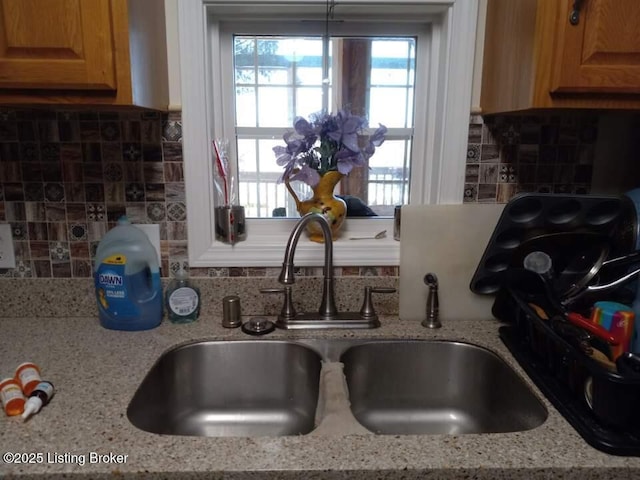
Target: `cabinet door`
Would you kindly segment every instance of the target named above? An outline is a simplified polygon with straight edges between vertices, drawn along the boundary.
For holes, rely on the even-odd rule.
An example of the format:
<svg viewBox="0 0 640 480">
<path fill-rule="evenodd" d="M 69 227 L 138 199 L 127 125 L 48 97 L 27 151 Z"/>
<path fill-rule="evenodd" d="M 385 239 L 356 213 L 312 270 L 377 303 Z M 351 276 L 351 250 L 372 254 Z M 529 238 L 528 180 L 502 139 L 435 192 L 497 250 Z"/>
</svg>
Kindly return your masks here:
<svg viewBox="0 0 640 480">
<path fill-rule="evenodd" d="M 550 92 L 563 93 L 619 93 L 623 94 L 640 93 L 640 0 L 583 0 L 579 2 L 572 0 L 563 0 L 563 14 L 555 20 L 558 30 L 557 54 Z M 572 25 L 568 19 L 575 3 L 580 3 L 579 19 L 577 25 Z"/>
<path fill-rule="evenodd" d="M 114 34 L 110 12 L 110 0 L 0 0 L 0 88 L 33 89 L 50 89 L 115 90 L 117 86 L 114 59 Z"/>
</svg>

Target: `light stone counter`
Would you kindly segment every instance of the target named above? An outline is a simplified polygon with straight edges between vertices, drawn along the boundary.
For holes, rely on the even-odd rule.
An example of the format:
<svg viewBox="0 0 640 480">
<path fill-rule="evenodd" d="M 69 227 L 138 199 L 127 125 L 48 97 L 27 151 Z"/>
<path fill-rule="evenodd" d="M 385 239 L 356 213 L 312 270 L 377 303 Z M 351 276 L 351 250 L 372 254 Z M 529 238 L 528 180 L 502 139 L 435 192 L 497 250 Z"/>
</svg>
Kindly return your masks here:
<svg viewBox="0 0 640 480">
<path fill-rule="evenodd" d="M 216 317 L 208 316 L 191 325 L 174 325 L 164 321 L 159 328 L 143 332 L 108 331 L 100 327 L 95 317 L 65 318 L 2 318 L 0 342 L 1 376 L 8 376 L 19 363 L 29 360 L 41 365 L 43 377 L 55 383 L 57 392 L 52 402 L 24 425 L 16 418 L 0 416 L 0 453 L 43 453 L 43 463 L 23 464 L 0 463 L 0 477 L 79 478 L 228 478 L 302 479 L 325 478 L 354 479 L 420 478 L 529 479 L 555 478 L 602 480 L 640 478 L 640 459 L 607 455 L 590 447 L 545 399 L 550 416 L 542 426 L 526 432 L 483 435 L 373 435 L 264 437 L 250 438 L 212 438 L 156 435 L 139 430 L 128 422 L 126 408 L 135 390 L 156 359 L 173 345 L 197 339 L 250 339 L 239 330 L 225 330 Z M 497 336 L 498 323 L 493 320 L 478 322 L 459 321 L 446 323 L 440 331 L 428 331 L 415 322 L 408 323 L 386 316 L 382 328 L 371 331 L 295 332 L 277 331 L 263 338 L 363 337 L 439 338 L 465 340 L 492 349 L 510 363 L 515 362 Z M 91 453 L 127 455 L 125 463 L 90 463 Z M 67 461 L 69 452 L 85 459 L 85 465 Z M 516 363 L 515 369 L 530 383 Z"/>
</svg>

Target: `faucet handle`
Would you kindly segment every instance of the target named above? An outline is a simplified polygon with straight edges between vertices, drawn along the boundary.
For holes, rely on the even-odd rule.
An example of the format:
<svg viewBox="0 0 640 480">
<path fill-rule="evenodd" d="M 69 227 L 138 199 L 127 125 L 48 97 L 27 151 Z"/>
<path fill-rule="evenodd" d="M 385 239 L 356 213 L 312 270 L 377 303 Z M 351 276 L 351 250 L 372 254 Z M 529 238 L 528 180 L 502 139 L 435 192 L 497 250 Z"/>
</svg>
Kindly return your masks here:
<svg viewBox="0 0 640 480">
<path fill-rule="evenodd" d="M 293 319 L 296 315 L 296 311 L 293 305 L 292 296 L 292 288 L 289 284 L 282 288 L 266 288 L 260 289 L 260 292 L 264 294 L 284 294 L 284 301 L 283 306 L 281 310 L 280 317 L 284 319 Z"/>
<path fill-rule="evenodd" d="M 364 293 L 364 299 L 363 304 L 360 311 L 360 316 L 363 318 L 369 318 L 378 317 L 373 306 L 372 297 L 372 293 L 385 293 L 387 294 L 396 292 L 396 289 L 391 287 L 379 287 L 365 286 Z"/>
</svg>

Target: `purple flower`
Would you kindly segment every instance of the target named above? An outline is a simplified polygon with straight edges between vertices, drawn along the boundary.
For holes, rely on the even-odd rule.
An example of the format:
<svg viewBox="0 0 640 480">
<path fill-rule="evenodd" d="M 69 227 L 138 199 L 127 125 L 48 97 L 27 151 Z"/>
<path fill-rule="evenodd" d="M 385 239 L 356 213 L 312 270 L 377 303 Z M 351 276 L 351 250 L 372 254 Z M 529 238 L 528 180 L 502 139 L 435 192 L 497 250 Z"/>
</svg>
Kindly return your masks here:
<svg viewBox="0 0 640 480">
<path fill-rule="evenodd" d="M 365 120 L 363 118 L 355 116 L 341 109 L 335 117 L 334 129 L 326 133 L 328 137 L 337 143 L 342 145 L 353 152 L 360 152 L 358 134 L 366 124 Z"/>
<path fill-rule="evenodd" d="M 280 146 L 276 146 L 272 148 L 276 156 L 276 162 L 279 166 L 283 166 L 284 170 L 282 176 L 278 180 L 278 182 L 282 182 L 284 178 L 288 178 L 295 167 L 296 159 L 288 151 L 286 147 Z"/>
<path fill-rule="evenodd" d="M 386 134 L 388 130 L 386 126 L 379 124 L 379 128 L 373 133 L 369 139 L 372 144 L 377 147 L 381 145 L 384 142 Z"/>
<path fill-rule="evenodd" d="M 276 157 L 276 163 L 280 166 L 284 166 L 284 171 L 282 177 L 278 180 L 280 181 L 290 176 L 297 164 L 299 156 L 305 154 L 315 141 L 310 143 L 303 138 L 300 138 L 295 132 L 289 131 L 284 134 L 283 138 L 287 147 L 279 146 L 272 147 Z"/>
<path fill-rule="evenodd" d="M 316 170 L 312 168 L 307 165 L 302 165 L 299 170 L 290 177 L 290 181 L 300 180 L 306 183 L 312 187 L 315 187 L 319 183 L 320 179 L 320 174 Z"/>
<path fill-rule="evenodd" d="M 305 137 L 301 137 L 294 132 L 288 131 L 283 137 L 283 138 L 287 144 L 287 149 L 292 156 L 298 155 L 307 151 L 314 142 L 311 141 Z"/>
<path fill-rule="evenodd" d="M 362 134 L 367 125 L 366 119 L 352 114 L 346 110 L 340 110 L 335 116 L 322 111 L 311 115 L 309 121 L 302 117 L 296 117 L 293 123 L 294 130 L 286 132 L 283 136 L 286 146 L 277 146 L 273 148 L 277 164 L 285 168 L 279 181 L 285 179 L 303 181 L 311 186 L 315 186 L 326 172 L 336 170 L 346 175 L 354 168 L 366 165 L 367 160 L 375 153 L 375 149 L 383 143 L 388 129 L 382 124 L 369 138 Z"/>
<path fill-rule="evenodd" d="M 353 168 L 362 166 L 366 163 L 366 159 L 361 152 L 355 153 L 347 149 L 337 152 L 335 157 L 337 164 L 337 168 L 340 173 L 347 175 Z"/>
<path fill-rule="evenodd" d="M 363 148 L 363 152 L 369 159 L 375 152 L 375 148 L 379 146 L 384 142 L 387 131 L 387 127 L 381 124 L 380 124 L 378 129 L 370 136 L 367 145 Z"/>
<path fill-rule="evenodd" d="M 317 138 L 316 132 L 314 128 L 307 120 L 302 117 L 296 117 L 294 121 L 294 128 L 296 132 L 304 137 L 310 141 L 313 137 L 314 142 L 310 142 L 313 144 Z"/>
</svg>

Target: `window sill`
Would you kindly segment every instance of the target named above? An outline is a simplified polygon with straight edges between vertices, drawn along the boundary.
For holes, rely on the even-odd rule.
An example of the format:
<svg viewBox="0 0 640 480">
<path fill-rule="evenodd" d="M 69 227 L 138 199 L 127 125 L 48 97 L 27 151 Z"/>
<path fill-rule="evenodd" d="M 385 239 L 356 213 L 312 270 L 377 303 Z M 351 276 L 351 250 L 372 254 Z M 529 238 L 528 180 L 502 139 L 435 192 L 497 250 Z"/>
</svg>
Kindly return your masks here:
<svg viewBox="0 0 640 480">
<path fill-rule="evenodd" d="M 234 245 L 230 245 L 215 241 L 209 245 L 201 245 L 199 252 L 191 251 L 190 265 L 194 267 L 206 267 L 212 265 L 224 267 L 278 267 L 282 265 L 286 244 L 290 234 L 297 221 L 294 217 L 276 220 L 247 219 L 247 239 Z M 341 231 L 340 237 L 333 242 L 334 266 L 399 266 L 400 242 L 393 240 L 393 218 L 386 218 L 347 219 Z M 324 245 L 309 241 L 304 232 L 299 241 L 295 254 L 295 266 L 322 266 L 324 262 Z M 381 239 L 349 240 L 350 237 L 373 236 L 382 230 L 386 230 L 386 237 Z"/>
</svg>

